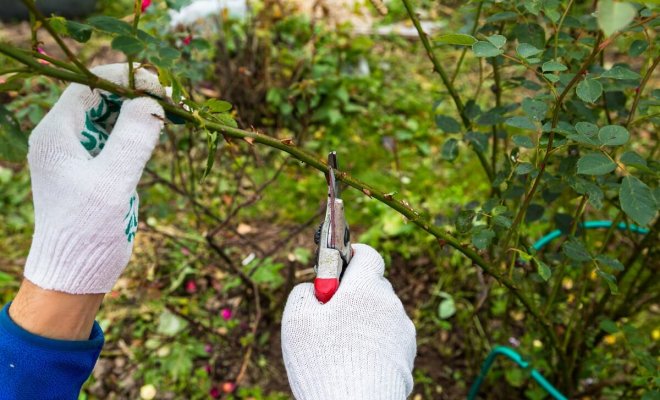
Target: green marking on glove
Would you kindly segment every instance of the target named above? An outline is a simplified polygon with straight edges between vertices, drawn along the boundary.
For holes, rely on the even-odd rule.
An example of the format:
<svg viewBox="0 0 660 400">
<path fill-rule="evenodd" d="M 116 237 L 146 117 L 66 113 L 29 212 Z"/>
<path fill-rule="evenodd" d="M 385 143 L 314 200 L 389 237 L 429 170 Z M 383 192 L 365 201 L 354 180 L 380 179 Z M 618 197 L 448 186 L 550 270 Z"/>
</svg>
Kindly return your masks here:
<svg viewBox="0 0 660 400">
<path fill-rule="evenodd" d="M 137 230 L 138 226 L 137 209 L 137 197 L 135 194 L 130 198 L 129 205 L 129 210 L 124 219 L 127 223 L 125 234 L 129 243 L 133 241 L 135 237 Z"/>
<path fill-rule="evenodd" d="M 93 156 L 97 156 L 104 147 L 109 136 L 108 132 L 110 132 L 119 113 L 123 100 L 122 98 L 113 94 L 109 94 L 101 93 L 101 100 L 97 106 L 92 108 L 86 112 L 84 129 L 81 133 L 82 138 L 81 143 L 86 150 Z"/>
</svg>

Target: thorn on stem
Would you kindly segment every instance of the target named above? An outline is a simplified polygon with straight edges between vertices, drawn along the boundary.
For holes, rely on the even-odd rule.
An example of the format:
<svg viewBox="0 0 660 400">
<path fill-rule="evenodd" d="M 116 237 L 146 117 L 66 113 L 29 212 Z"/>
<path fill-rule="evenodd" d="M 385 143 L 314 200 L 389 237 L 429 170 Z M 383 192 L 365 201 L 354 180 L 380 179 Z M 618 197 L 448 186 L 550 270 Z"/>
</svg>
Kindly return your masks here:
<svg viewBox="0 0 660 400">
<path fill-rule="evenodd" d="M 153 113 L 151 113 L 152 116 L 157 119 L 161 121 L 162 122 L 166 122 L 165 118 L 157 114 Z"/>
</svg>

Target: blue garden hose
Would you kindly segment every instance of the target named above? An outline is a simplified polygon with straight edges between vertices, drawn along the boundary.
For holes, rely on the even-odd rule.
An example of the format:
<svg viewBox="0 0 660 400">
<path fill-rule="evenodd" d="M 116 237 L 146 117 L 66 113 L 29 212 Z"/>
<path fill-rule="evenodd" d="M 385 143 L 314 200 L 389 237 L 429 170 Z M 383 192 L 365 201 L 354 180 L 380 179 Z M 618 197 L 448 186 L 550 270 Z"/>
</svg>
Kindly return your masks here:
<svg viewBox="0 0 660 400">
<path fill-rule="evenodd" d="M 531 246 L 537 251 L 544 247 L 553 240 L 559 237 L 564 233 L 561 230 L 557 229 L 544 236 Z M 599 221 L 588 221 L 580 225 L 582 228 L 587 229 L 610 228 L 612 225 L 612 221 L 603 220 Z M 629 225 L 623 222 L 620 222 L 617 227 L 620 230 L 628 230 L 635 233 L 646 234 L 650 231 L 649 230 L 635 225 Z"/>
<path fill-rule="evenodd" d="M 504 356 L 515 362 L 518 366 L 528 371 L 531 377 L 547 392 L 556 400 L 568 400 L 568 398 L 560 392 L 537 370 L 531 367 L 531 364 L 523 359 L 521 355 L 511 348 L 504 346 L 496 346 L 489 354 L 482 365 L 479 375 L 472 385 L 468 394 L 468 400 L 475 400 L 480 387 L 488 373 L 493 363 L 498 356 Z M 557 229 L 544 236 L 532 245 L 534 250 L 539 251 L 549 243 L 563 234 L 561 230 Z M 579 225 L 585 229 L 610 228 L 614 222 L 603 220 L 601 221 L 588 221 Z M 618 230 L 628 230 L 635 233 L 643 234 L 647 234 L 650 230 L 634 225 L 629 225 L 622 222 L 617 225 Z"/>
<path fill-rule="evenodd" d="M 567 400 L 569 399 L 560 392 L 549 382 L 543 377 L 539 371 L 531 367 L 531 364 L 523 359 L 521 355 L 509 347 L 503 346 L 496 346 L 490 353 L 482 365 L 481 370 L 479 375 L 472 385 L 468 394 L 468 400 L 472 400 L 476 399 L 480 386 L 488 373 L 493 363 L 498 356 L 504 356 L 515 362 L 518 366 L 528 371 L 531 377 L 556 400 Z"/>
</svg>

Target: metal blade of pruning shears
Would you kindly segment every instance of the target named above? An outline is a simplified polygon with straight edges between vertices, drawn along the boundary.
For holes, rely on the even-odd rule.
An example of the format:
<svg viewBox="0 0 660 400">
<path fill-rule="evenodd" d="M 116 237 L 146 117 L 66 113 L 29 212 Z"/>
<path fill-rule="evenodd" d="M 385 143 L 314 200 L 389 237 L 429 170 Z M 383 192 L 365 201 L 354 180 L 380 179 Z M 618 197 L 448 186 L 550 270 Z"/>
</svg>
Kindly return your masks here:
<svg viewBox="0 0 660 400">
<path fill-rule="evenodd" d="M 314 282 L 315 294 L 318 300 L 324 303 L 328 302 L 338 289 L 340 280 L 353 255 L 350 243 L 350 232 L 344 214 L 344 204 L 340 196 L 339 187 L 334 174 L 338 167 L 336 152 L 331 152 L 328 156 L 328 171 L 326 175 L 328 190 L 328 196 L 325 217 L 324 221 L 320 227 L 315 240 L 318 246 L 317 257 L 315 269 L 317 275 Z"/>
</svg>

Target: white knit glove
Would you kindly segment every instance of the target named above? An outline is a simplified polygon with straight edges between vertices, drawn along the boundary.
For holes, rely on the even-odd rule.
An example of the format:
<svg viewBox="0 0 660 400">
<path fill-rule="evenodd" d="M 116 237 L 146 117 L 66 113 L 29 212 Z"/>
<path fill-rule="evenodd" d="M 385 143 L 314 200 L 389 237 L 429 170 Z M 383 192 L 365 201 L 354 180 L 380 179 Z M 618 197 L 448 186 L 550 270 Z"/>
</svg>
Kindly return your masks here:
<svg viewBox="0 0 660 400">
<path fill-rule="evenodd" d="M 288 298 L 282 321 L 282 350 L 291 388 L 297 400 L 377 400 L 404 399 L 411 393 L 413 386 L 412 370 L 416 351 L 415 328 L 388 280 L 384 276 L 384 260 L 374 249 L 365 245 L 355 244 L 353 248 L 355 252 L 335 295 L 328 303 L 322 304 L 315 298 L 313 284 L 305 283 L 297 285 Z"/>
<path fill-rule="evenodd" d="M 24 274 L 27 279 L 41 288 L 77 294 L 109 292 L 129 260 L 137 227 L 138 196 L 135 190 L 145 165 L 152 153 L 163 125 L 164 111 L 156 101 L 147 97 L 124 101 L 107 93 L 78 84 L 70 84 L 52 109 L 35 128 L 30 137 L 28 159 L 31 172 L 35 218 L 35 231 Z M 112 64 L 91 69 L 94 74 L 121 85 L 128 85 L 128 64 Z M 165 94 L 155 75 L 143 69 L 138 69 L 136 75 L 136 88 L 160 96 Z"/>
</svg>

